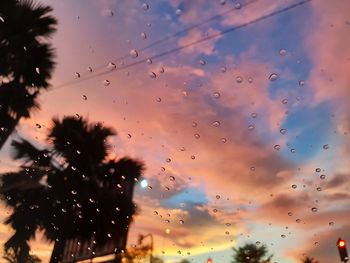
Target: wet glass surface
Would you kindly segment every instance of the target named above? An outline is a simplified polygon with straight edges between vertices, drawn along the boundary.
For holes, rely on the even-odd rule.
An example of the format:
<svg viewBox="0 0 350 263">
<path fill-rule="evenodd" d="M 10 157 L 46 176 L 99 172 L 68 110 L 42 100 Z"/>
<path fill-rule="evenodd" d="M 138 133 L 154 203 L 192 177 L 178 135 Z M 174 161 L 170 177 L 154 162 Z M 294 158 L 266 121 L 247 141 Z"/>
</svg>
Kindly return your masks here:
<svg viewBox="0 0 350 263">
<path fill-rule="evenodd" d="M 1 262 L 122 262 L 209 263 L 276 262 L 280 263 L 315 262 L 339 262 L 347 257 L 339 237 L 350 242 L 349 148 L 350 26 L 350 1 L 302 0 L 213 0 L 209 1 L 199 0 L 91 0 L 29 1 L 2 0 L 0 4 L 0 228 Z"/>
</svg>

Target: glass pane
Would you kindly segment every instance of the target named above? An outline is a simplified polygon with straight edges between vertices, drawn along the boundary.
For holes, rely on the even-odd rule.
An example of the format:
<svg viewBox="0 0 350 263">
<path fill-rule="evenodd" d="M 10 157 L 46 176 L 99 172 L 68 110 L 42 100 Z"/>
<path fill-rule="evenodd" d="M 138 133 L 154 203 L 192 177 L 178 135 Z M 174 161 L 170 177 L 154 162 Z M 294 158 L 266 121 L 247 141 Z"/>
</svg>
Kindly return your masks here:
<svg viewBox="0 0 350 263">
<path fill-rule="evenodd" d="M 214 0 L 210 1 L 196 0 L 59 0 L 1 0 L 0 7 L 0 227 L 1 262 L 121 262 L 210 263 L 277 262 L 282 263 L 347 261 L 346 242 L 350 242 L 349 148 L 350 26 L 350 1 L 302 0 Z"/>
</svg>

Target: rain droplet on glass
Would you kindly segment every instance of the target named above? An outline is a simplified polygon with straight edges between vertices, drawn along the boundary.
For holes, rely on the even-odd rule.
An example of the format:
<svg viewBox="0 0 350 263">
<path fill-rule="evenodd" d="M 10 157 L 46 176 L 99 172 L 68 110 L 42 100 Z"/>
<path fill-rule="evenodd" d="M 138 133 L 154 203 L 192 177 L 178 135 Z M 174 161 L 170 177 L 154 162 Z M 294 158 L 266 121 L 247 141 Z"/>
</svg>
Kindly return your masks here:
<svg viewBox="0 0 350 263">
<path fill-rule="evenodd" d="M 133 58 L 137 58 L 138 56 L 138 51 L 136 49 L 132 49 L 129 54 L 131 54 L 129 55 Z"/>
<path fill-rule="evenodd" d="M 268 79 L 271 81 L 273 81 L 277 80 L 278 76 L 276 73 L 272 73 L 272 75 L 271 73 Z"/>
</svg>

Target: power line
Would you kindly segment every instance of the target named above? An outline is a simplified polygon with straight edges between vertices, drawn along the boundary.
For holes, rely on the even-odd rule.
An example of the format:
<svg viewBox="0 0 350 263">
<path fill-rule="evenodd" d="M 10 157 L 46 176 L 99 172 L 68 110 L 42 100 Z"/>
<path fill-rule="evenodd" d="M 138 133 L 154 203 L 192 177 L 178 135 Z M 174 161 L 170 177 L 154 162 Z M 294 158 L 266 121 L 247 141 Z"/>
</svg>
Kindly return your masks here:
<svg viewBox="0 0 350 263">
<path fill-rule="evenodd" d="M 150 59 L 153 60 L 162 57 L 166 56 L 172 53 L 178 52 L 189 47 L 199 44 L 204 42 L 218 37 L 248 26 L 259 22 L 288 11 L 294 9 L 307 3 L 313 0 L 304 0 L 299 2 L 269 13 L 269 14 L 264 15 L 250 21 L 237 26 L 233 27 L 227 29 L 200 39 L 192 42 L 166 51 L 155 55 L 149 58 L 145 58 L 123 66 L 118 68 L 91 75 L 74 83 L 67 83 L 56 87 L 55 89 L 63 88 L 72 84 L 76 84 L 85 81 L 117 71 L 129 68 L 146 62 Z"/>
<path fill-rule="evenodd" d="M 157 46 L 174 38 L 182 34 L 190 31 L 201 26 L 210 22 L 218 19 L 234 11 L 240 10 L 241 9 L 255 2 L 260 1 L 258 0 L 252 0 L 245 3 L 230 9 L 222 13 L 218 14 L 206 19 L 203 21 L 176 32 L 163 38 L 149 44 L 141 48 L 137 49 L 139 52 L 147 50 L 155 46 Z M 58 86 L 59 87 L 74 84 L 79 82 L 85 78 L 80 78 L 82 79 L 75 79 L 67 82 Z M 116 63 L 120 61 L 125 59 L 130 58 L 130 54 L 126 54 L 111 61 L 110 62 Z M 94 68 L 94 72 L 98 72 L 99 70 L 104 69 L 106 68 L 106 64 L 105 64 L 95 67 Z"/>
</svg>

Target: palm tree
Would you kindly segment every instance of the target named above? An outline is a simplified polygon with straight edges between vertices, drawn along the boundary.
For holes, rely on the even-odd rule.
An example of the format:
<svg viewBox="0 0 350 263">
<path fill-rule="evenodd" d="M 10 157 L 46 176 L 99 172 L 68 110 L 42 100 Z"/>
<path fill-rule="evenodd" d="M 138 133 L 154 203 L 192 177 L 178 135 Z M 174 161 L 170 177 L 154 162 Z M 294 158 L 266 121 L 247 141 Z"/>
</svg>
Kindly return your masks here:
<svg viewBox="0 0 350 263">
<path fill-rule="evenodd" d="M 308 257 L 306 257 L 303 259 L 303 263 L 318 263 L 318 261 L 311 257 L 312 258 Z"/>
<path fill-rule="evenodd" d="M 248 243 L 243 246 L 238 248 L 239 249 L 233 248 L 234 253 L 233 258 L 235 259 L 231 262 L 233 263 L 270 263 L 273 256 L 274 255 L 267 255 L 269 254 L 267 249 L 265 245 L 258 246 L 253 243 Z"/>
<path fill-rule="evenodd" d="M 5 244 L 5 254 L 15 255 L 19 262 L 27 262 L 30 249 L 27 241 L 34 238 L 37 230 L 42 230 L 48 241 L 55 242 L 54 248 L 50 262 L 57 262 L 61 260 L 65 245 L 68 240 L 78 240 L 84 244 L 93 240 L 97 248 L 103 246 L 112 240 L 119 252 L 125 249 L 128 230 L 129 225 L 136 210 L 135 205 L 132 201 L 133 186 L 140 176 L 144 165 L 140 162 L 126 157 L 119 159 L 109 159 L 108 154 L 112 146 L 108 142 L 108 138 L 116 133 L 111 128 L 103 127 L 101 123 L 90 124 L 84 119 L 79 119 L 72 117 L 65 117 L 61 122 L 58 118 L 53 120 L 53 127 L 47 137 L 49 148 L 39 149 L 28 141 L 24 140 L 11 142 L 14 147 L 14 159 L 22 159 L 23 163 L 19 171 L 3 175 L 1 193 L 7 205 L 13 208 L 13 212 L 6 221 L 15 231 L 13 235 Z M 116 262 L 120 261 L 120 253 L 116 254 Z"/>
<path fill-rule="evenodd" d="M 38 4 L 31 0 L 1 0 L 0 3 L 0 68 L 0 150 L 22 117 L 28 119 L 32 110 L 39 108 L 38 97 L 41 92 L 49 87 L 48 78 L 49 80 L 54 67 L 53 56 L 54 58 L 52 46 L 46 43 L 48 39 L 55 31 L 56 19 L 48 14 L 52 11 L 51 7 Z"/>
</svg>

